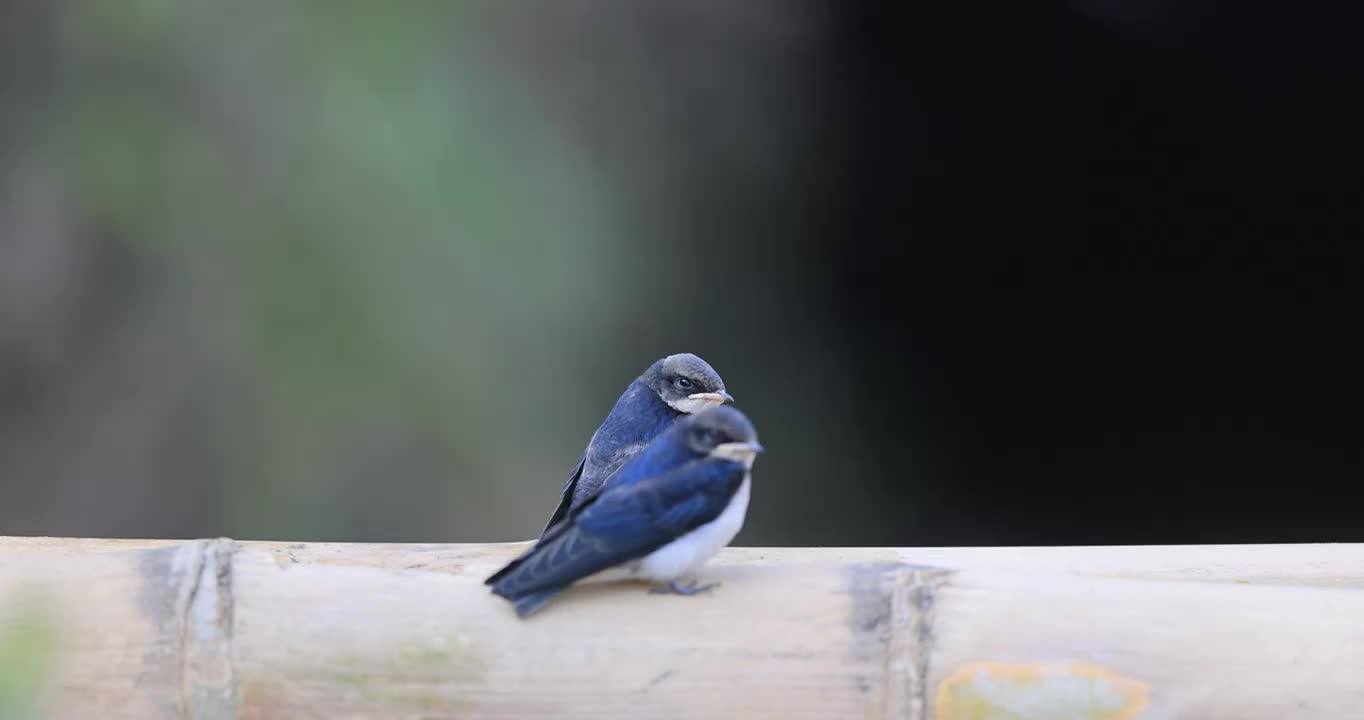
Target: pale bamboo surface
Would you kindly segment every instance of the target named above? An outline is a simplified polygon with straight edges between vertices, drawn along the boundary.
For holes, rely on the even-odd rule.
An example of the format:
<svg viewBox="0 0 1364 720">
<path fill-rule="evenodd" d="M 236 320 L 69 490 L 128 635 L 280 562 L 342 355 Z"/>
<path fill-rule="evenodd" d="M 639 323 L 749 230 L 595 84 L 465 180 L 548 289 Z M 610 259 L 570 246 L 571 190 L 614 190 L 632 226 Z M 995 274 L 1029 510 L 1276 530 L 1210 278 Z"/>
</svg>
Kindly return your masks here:
<svg viewBox="0 0 1364 720">
<path fill-rule="evenodd" d="M 0 538 L 0 638 L 23 637 L 36 668 L 20 668 L 36 718 L 874 718 L 962 720 L 1087 720 L 1364 718 L 1364 545 L 1308 545 L 1022 548 L 731 548 L 704 570 L 704 579 L 723 583 L 710 594 L 692 597 L 650 595 L 641 584 L 615 584 L 576 588 L 529 620 L 520 620 L 481 583 L 525 543 L 474 545 L 403 545 L 28 538 Z M 0 674 L 16 654 L 0 648 Z"/>
</svg>

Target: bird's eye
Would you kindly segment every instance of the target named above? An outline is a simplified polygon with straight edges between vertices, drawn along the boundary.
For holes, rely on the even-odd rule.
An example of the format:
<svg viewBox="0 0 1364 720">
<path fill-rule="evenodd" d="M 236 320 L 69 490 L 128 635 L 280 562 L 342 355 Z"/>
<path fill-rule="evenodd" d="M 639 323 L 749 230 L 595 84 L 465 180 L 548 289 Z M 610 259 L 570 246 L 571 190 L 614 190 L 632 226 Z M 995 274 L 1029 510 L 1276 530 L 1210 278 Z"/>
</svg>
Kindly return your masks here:
<svg viewBox="0 0 1364 720">
<path fill-rule="evenodd" d="M 687 378 L 683 377 L 679 377 L 676 381 L 676 385 L 680 388 L 685 389 L 691 389 L 694 385 L 693 381 Z"/>
</svg>

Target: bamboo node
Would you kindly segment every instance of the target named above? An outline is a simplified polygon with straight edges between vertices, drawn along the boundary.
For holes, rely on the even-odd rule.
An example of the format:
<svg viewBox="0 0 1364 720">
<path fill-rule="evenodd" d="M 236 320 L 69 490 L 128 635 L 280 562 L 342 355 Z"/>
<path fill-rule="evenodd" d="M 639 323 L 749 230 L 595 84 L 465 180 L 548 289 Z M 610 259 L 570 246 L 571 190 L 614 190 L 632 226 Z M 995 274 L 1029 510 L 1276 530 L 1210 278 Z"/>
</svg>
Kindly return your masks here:
<svg viewBox="0 0 1364 720">
<path fill-rule="evenodd" d="M 225 720 L 238 718 L 238 697 L 232 660 L 232 643 L 234 614 L 233 577 L 233 558 L 237 550 L 236 542 L 226 537 L 212 540 L 200 540 L 193 543 L 197 572 L 189 579 L 190 585 L 182 627 L 182 704 L 186 717 L 195 720 Z"/>
</svg>

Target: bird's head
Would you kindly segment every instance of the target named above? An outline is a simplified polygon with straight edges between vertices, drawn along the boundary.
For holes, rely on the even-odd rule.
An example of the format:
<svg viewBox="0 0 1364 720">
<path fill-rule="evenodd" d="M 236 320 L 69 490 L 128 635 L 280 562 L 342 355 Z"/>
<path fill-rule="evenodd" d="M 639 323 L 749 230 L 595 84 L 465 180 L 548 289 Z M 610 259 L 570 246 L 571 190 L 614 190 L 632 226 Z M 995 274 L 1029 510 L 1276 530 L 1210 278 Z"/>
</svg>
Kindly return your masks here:
<svg viewBox="0 0 1364 720">
<path fill-rule="evenodd" d="M 699 412 L 685 420 L 685 441 L 692 450 L 701 455 L 732 461 L 751 467 L 757 454 L 763 452 L 764 448 L 758 441 L 755 427 L 742 412 L 732 407 L 714 407 Z"/>
<path fill-rule="evenodd" d="M 726 391 L 723 380 L 711 366 L 695 354 L 682 353 L 668 356 L 657 361 L 641 376 L 640 380 L 657 393 L 664 402 L 679 412 L 690 414 L 709 408 L 716 407 L 734 400 Z"/>
</svg>

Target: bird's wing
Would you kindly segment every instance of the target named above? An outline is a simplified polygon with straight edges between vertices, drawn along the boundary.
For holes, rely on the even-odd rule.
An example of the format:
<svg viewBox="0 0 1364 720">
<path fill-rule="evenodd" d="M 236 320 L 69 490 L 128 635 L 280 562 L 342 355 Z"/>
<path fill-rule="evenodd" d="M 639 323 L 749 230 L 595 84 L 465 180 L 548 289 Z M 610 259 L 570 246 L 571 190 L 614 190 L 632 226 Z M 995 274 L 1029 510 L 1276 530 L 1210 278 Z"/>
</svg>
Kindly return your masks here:
<svg viewBox="0 0 1364 720">
<path fill-rule="evenodd" d="M 561 496 L 561 501 L 542 531 L 541 540 L 551 528 L 565 518 L 569 514 L 576 489 L 584 468 L 587 455 L 586 450 L 565 483 Z"/>
<path fill-rule="evenodd" d="M 540 536 L 532 546 L 484 581 L 484 584 L 493 585 L 513 570 L 541 545 L 556 535 L 552 531 L 568 516 L 574 491 L 583 470 L 586 458 L 586 451 L 576 465 L 565 484 L 562 494 L 561 501 L 543 530 Z"/>
<path fill-rule="evenodd" d="M 552 528 L 561 522 L 576 510 L 580 510 L 605 491 L 607 484 L 613 486 L 633 483 L 662 473 L 664 469 L 680 463 L 668 450 L 673 444 L 657 440 L 647 444 L 641 443 L 637 452 L 628 454 L 629 459 L 612 471 L 601 473 L 605 476 L 600 479 L 601 487 L 596 488 L 593 494 L 585 497 L 574 508 L 574 501 L 580 487 L 587 457 L 597 439 L 596 434 L 564 485 L 560 502 L 543 530 L 537 544 L 542 544 Z M 592 478 L 588 479 L 588 486 L 592 486 Z"/>
<path fill-rule="evenodd" d="M 575 519 L 575 526 L 600 540 L 618 544 L 641 542 L 656 547 L 716 518 L 725 509 L 742 482 L 746 470 L 741 465 L 725 460 L 703 458 L 683 465 L 679 468 L 599 496 L 596 502 L 584 507 Z"/>
<path fill-rule="evenodd" d="M 724 460 L 706 459 L 694 461 L 662 475 L 601 494 L 593 502 L 577 510 L 547 538 L 505 570 L 491 583 L 496 594 L 509 598 L 562 587 L 606 569 L 644 556 L 691 530 L 717 518 L 723 512 L 742 483 L 746 470 L 742 465 Z"/>
</svg>

